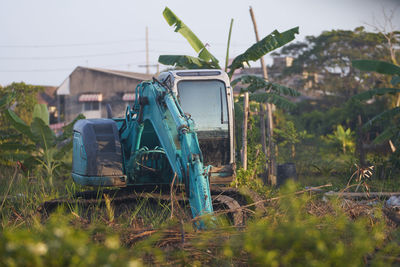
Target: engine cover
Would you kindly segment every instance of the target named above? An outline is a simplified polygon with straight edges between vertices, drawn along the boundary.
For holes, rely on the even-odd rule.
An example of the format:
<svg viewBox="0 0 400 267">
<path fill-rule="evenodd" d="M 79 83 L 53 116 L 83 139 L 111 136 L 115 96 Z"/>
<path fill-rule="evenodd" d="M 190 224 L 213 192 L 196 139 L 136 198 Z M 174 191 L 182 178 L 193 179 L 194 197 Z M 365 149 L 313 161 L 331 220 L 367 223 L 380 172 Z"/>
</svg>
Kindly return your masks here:
<svg viewBox="0 0 400 267">
<path fill-rule="evenodd" d="M 118 130 L 116 122 L 111 119 L 86 119 L 77 121 L 74 126 L 73 149 L 73 165 L 72 176 L 75 182 L 83 185 L 98 186 L 122 186 L 126 185 L 126 177 L 123 172 L 123 168 L 121 146 Z"/>
</svg>

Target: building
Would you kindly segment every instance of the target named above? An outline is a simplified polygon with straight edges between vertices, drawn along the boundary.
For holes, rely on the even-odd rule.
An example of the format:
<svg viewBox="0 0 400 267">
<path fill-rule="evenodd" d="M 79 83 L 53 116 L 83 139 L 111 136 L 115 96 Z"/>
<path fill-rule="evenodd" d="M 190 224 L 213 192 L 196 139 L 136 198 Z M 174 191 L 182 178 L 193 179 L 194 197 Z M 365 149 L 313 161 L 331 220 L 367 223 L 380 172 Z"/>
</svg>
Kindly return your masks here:
<svg viewBox="0 0 400 267">
<path fill-rule="evenodd" d="M 113 117 L 120 117 L 124 116 L 127 105 L 132 105 L 135 99 L 135 89 L 137 85 L 143 81 L 152 79 L 152 75 L 124 71 L 110 70 L 97 68 L 77 67 L 64 81 L 57 89 L 58 109 L 59 112 L 58 121 L 68 123 L 72 121 L 76 116 L 82 113 L 87 118 L 96 118 L 107 117 L 107 112 L 106 105 L 109 104 L 113 112 Z"/>
</svg>

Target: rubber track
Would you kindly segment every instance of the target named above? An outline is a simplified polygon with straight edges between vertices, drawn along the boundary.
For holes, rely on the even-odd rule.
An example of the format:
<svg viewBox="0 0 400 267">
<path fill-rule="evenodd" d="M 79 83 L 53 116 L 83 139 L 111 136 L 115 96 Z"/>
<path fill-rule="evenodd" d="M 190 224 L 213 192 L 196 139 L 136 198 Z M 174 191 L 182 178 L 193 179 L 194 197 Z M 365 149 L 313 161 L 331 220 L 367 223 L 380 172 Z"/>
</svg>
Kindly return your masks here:
<svg viewBox="0 0 400 267">
<path fill-rule="evenodd" d="M 218 214 L 219 209 L 218 209 L 221 204 L 225 207 L 227 207 L 223 209 L 233 210 L 233 212 L 229 212 L 228 214 L 232 215 L 233 223 L 236 226 L 240 226 L 244 224 L 244 214 L 242 210 L 240 208 L 240 204 L 234 199 L 226 195 L 218 195 L 214 197 L 213 198 L 213 206 L 215 207 L 214 211 Z"/>
<path fill-rule="evenodd" d="M 157 201 L 170 201 L 171 197 L 169 192 L 164 192 L 163 194 L 153 188 L 141 188 L 141 192 L 136 192 L 131 188 L 121 188 L 119 189 L 105 189 L 101 191 L 94 190 L 81 192 L 77 193 L 71 198 L 64 197 L 44 202 L 38 207 L 37 211 L 41 214 L 46 215 L 54 211 L 59 206 L 67 204 L 70 205 L 78 205 L 86 207 L 93 205 L 104 205 L 105 201 L 104 194 L 108 196 L 111 200 L 113 205 L 126 204 L 133 203 L 139 200 L 146 199 Z M 257 193 L 248 189 L 242 189 L 222 187 L 212 187 L 211 192 L 213 201 L 218 205 L 223 205 L 227 209 L 234 210 L 235 212 L 227 213 L 232 217 L 234 225 L 243 225 L 246 217 L 245 211 L 240 209 L 241 205 L 247 205 L 249 198 L 254 203 L 259 203 L 254 206 L 256 211 L 264 210 L 264 205 L 260 202 L 261 198 Z M 179 194 L 175 194 L 174 199 L 183 204 L 188 199 Z"/>
<path fill-rule="evenodd" d="M 52 212 L 59 206 L 67 204 L 70 205 L 75 205 L 77 204 L 86 207 L 93 205 L 103 205 L 105 202 L 105 198 L 102 196 L 105 194 L 110 198 L 113 205 L 117 205 L 127 203 L 133 203 L 139 200 L 143 199 L 147 199 L 157 201 L 161 200 L 164 201 L 170 201 L 170 194 L 165 194 L 150 192 L 142 192 L 138 193 L 131 190 L 127 190 L 123 189 L 117 190 L 105 190 L 100 193 L 97 191 L 88 191 L 77 193 L 73 198 L 69 198 L 65 197 L 52 200 L 44 202 L 38 207 L 37 211 L 42 214 L 48 214 Z M 180 202 L 184 201 L 183 197 L 177 195 L 173 198 Z"/>
</svg>

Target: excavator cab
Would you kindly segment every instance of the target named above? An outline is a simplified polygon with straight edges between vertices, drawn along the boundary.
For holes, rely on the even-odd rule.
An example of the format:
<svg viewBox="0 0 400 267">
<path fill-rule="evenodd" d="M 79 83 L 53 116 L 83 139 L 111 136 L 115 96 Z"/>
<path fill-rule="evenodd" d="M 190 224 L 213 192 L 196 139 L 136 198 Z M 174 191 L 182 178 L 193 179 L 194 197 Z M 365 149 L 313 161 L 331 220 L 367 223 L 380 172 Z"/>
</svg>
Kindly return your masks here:
<svg viewBox="0 0 400 267">
<path fill-rule="evenodd" d="M 233 92 L 229 82 L 229 78 L 225 72 L 218 70 L 175 70 L 161 73 L 158 78 L 161 82 L 171 89 L 176 96 L 184 112 L 194 120 L 195 128 L 203 157 L 204 166 L 211 165 L 210 175 L 210 184 L 227 184 L 231 182 L 233 177 L 235 168 L 234 145 L 234 111 Z"/>
</svg>

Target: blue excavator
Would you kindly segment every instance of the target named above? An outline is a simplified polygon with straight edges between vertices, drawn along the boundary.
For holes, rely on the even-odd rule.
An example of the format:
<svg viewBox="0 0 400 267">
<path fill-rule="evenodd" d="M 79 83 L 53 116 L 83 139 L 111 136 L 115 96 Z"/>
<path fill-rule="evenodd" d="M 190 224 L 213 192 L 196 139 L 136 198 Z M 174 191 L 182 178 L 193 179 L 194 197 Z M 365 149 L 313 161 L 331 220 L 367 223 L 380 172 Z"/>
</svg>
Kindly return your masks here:
<svg viewBox="0 0 400 267">
<path fill-rule="evenodd" d="M 234 108 L 233 93 L 227 74 L 220 70 L 175 70 L 162 73 L 151 81 L 142 82 L 135 90 L 136 97 L 133 107 L 126 107 L 125 118 L 112 118 L 111 110 L 108 110 L 108 118 L 80 120 L 74 124 L 73 147 L 73 164 L 72 177 L 76 184 L 97 187 L 117 187 L 135 190 L 146 187 L 169 188 L 173 183 L 181 184 L 189 203 L 193 218 L 213 213 L 214 207 L 223 206 L 234 211 L 235 225 L 243 222 L 240 207 L 252 194 L 243 192 L 228 186 L 234 178 L 235 168 L 234 143 Z"/>
</svg>

